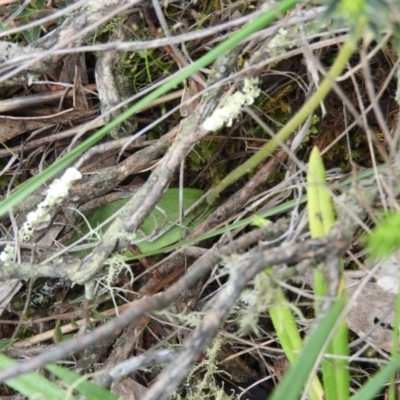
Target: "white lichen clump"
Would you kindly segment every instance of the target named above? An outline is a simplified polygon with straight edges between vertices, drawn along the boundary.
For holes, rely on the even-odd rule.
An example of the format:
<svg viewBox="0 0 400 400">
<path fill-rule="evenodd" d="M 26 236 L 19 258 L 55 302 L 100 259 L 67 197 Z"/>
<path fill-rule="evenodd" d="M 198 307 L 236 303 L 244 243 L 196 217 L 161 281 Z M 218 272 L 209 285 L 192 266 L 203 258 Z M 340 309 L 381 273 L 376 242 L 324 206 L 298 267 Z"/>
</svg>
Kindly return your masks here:
<svg viewBox="0 0 400 400">
<path fill-rule="evenodd" d="M 231 127 L 234 119 L 237 118 L 244 107 L 253 104 L 255 99 L 258 97 L 261 91 L 258 87 L 259 79 L 257 78 L 244 79 L 244 86 L 242 90 L 237 91 L 227 99 L 226 104 L 222 107 L 215 110 L 212 115 L 203 122 L 203 128 L 209 131 L 213 131 L 214 132 L 220 129 L 224 126 Z"/>
<path fill-rule="evenodd" d="M 300 33 L 297 26 L 293 26 L 289 29 L 284 28 L 280 28 L 277 34 L 269 41 L 267 45 L 267 49 L 270 55 L 274 57 L 278 56 L 282 54 L 288 50 L 298 46 L 301 38 Z"/>
<path fill-rule="evenodd" d="M 19 233 L 21 240 L 29 241 L 34 231 L 41 223 L 49 221 L 51 217 L 50 214 L 51 209 L 57 204 L 63 201 L 63 199 L 67 197 L 69 189 L 75 181 L 81 179 L 82 177 L 81 173 L 76 168 L 68 168 L 60 179 L 56 179 L 50 184 L 46 198 L 42 202 L 38 204 L 37 209 L 27 215 L 27 220 L 22 227 Z"/>
<path fill-rule="evenodd" d="M 12 260 L 13 262 L 14 254 L 14 247 L 8 244 L 7 244 L 3 251 L 0 254 L 0 261 L 3 265 L 7 266 Z"/>
</svg>

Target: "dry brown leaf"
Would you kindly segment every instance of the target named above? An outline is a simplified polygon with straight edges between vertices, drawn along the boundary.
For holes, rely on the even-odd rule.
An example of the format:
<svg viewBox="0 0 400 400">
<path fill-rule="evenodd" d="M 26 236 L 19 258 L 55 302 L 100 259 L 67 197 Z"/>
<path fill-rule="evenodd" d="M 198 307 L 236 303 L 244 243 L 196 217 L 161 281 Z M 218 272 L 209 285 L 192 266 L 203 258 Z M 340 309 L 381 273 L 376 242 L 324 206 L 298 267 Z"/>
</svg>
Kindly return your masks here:
<svg viewBox="0 0 400 400">
<path fill-rule="evenodd" d="M 351 297 L 352 307 L 348 315 L 348 327 L 360 337 L 365 337 L 365 341 L 369 343 L 373 347 L 391 351 L 391 344 L 392 340 L 396 300 L 396 295 L 385 291 L 374 282 L 367 282 L 357 297 Z M 347 290 L 350 294 L 355 293 L 356 289 L 361 283 L 361 281 L 346 279 L 347 282 L 352 284 Z"/>
</svg>

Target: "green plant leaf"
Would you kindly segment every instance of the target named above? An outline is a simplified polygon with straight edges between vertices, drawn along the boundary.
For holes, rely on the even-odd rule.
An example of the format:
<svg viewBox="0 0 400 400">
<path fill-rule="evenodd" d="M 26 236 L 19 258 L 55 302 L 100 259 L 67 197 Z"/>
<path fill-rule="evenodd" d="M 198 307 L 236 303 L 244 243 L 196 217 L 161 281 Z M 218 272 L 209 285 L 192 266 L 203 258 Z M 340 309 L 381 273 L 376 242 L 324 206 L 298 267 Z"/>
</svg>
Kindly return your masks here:
<svg viewBox="0 0 400 400">
<path fill-rule="evenodd" d="M 278 400 L 299 399 L 312 371 L 317 359 L 343 310 L 345 305 L 345 299 L 340 297 L 332 306 L 325 317 L 321 320 L 318 326 L 306 339 L 303 347 L 296 361 L 290 368 L 269 400 Z"/>
<path fill-rule="evenodd" d="M 44 6 L 45 8 L 46 0 L 31 0 L 31 2 L 32 6 L 38 10 L 43 10 Z"/>
<path fill-rule="evenodd" d="M 183 240 L 175 244 L 162 249 L 162 252 L 169 252 L 185 245 L 190 245 L 226 233 L 226 232 L 252 224 L 254 220 L 253 216 L 251 216 L 229 224 L 223 227 L 191 239 Z M 257 215 L 262 218 L 267 218 L 292 210 L 296 205 L 307 203 L 307 196 L 304 196 L 299 199 L 289 200 L 279 205 Z M 143 257 L 147 257 L 161 253 L 159 251 L 151 251 L 138 255 L 128 256 L 127 261 L 132 261 Z M 367 170 L 357 174 L 356 179 L 363 179 L 369 177 L 375 173 L 373 169 Z M 339 184 L 341 188 L 353 183 L 354 178 L 348 178 Z M 387 165 L 381 165 L 377 167 L 378 172 L 383 172 L 387 169 Z"/>
<path fill-rule="evenodd" d="M 23 31 L 22 34 L 27 42 L 30 44 L 31 44 L 37 41 L 40 37 L 41 27 L 39 26 L 40 27 L 36 27 Z"/>
<path fill-rule="evenodd" d="M 308 165 L 307 180 L 307 185 L 309 225 L 312 238 L 318 238 L 323 237 L 328 234 L 335 222 L 335 217 L 332 199 L 327 187 L 325 169 L 319 149 L 315 146 L 311 152 Z M 345 357 L 349 355 L 347 325 L 343 321 L 327 350 L 329 354 L 344 356 L 344 358 L 339 358 L 322 362 L 323 380 L 327 400 L 333 400 L 348 399 L 349 395 L 350 377 L 347 360 Z M 314 293 L 321 299 L 326 293 L 328 283 L 322 270 L 319 267 L 314 273 Z M 341 266 L 340 274 L 341 284 L 339 291 L 339 295 L 344 288 L 343 266 Z M 316 301 L 315 307 L 317 313 L 320 305 Z"/>
<path fill-rule="evenodd" d="M 308 207 L 309 221 L 311 236 L 314 238 L 322 237 L 326 235 L 334 224 L 335 220 L 333 204 L 330 194 L 326 187 L 326 181 L 325 170 L 320 152 L 317 147 L 313 147 L 310 156 L 308 165 L 307 182 Z"/>
<path fill-rule="evenodd" d="M 137 237 L 139 240 L 145 237 L 149 236 L 150 239 L 137 244 L 142 253 L 159 250 L 172 244 L 182 239 L 187 233 L 189 228 L 197 226 L 211 211 L 211 209 L 204 213 L 206 206 L 202 205 L 194 212 L 182 219 L 182 225 L 175 224 L 179 217 L 179 189 L 171 188 L 164 193 L 157 204 L 157 208 L 153 210 L 143 223 L 140 228 L 143 233 L 137 232 Z M 125 198 L 100 207 L 89 219 L 90 226 L 94 229 L 126 204 L 131 199 Z M 186 210 L 202 197 L 202 190 L 185 188 L 183 191 L 183 211 Z M 152 240 L 151 236 L 155 237 L 158 230 L 168 230 L 163 235 Z M 104 232 L 110 224 L 107 224 L 102 227 L 100 232 Z M 84 228 L 82 233 L 86 233 L 88 229 Z M 70 243 L 72 243 L 77 240 L 76 236 Z"/>
<path fill-rule="evenodd" d="M 62 342 L 63 340 L 63 335 L 62 333 L 60 321 L 58 320 L 56 323 L 55 330 L 54 328 L 53 340 L 55 344 L 58 344 Z"/>
<path fill-rule="evenodd" d="M 364 236 L 363 239 L 369 250 L 370 258 L 383 258 L 387 257 L 397 249 L 400 249 L 400 213 L 394 212 L 389 212 L 384 214 L 383 218 L 370 234 Z"/>
<path fill-rule="evenodd" d="M 280 343 L 285 354 L 291 364 L 294 364 L 303 345 L 303 341 L 302 340 L 294 318 L 292 314 L 287 301 L 281 288 L 277 287 L 275 290 L 275 300 L 277 304 L 272 306 L 269 310 L 270 316 Z M 309 395 L 311 400 L 324 398 L 324 391 L 318 377 L 314 377 L 310 387 Z M 271 273 L 273 272 L 272 268 L 268 268 L 266 273 Z"/>
<path fill-rule="evenodd" d="M 384 385 L 388 383 L 390 377 L 396 373 L 400 365 L 400 355 L 392 360 L 384 367 L 371 378 L 367 382 L 357 393 L 350 398 L 350 400 L 365 400 L 374 399 L 377 394 L 381 391 Z"/>
<path fill-rule="evenodd" d="M 94 310 L 91 310 L 90 313 L 90 318 L 92 318 L 99 321 L 109 320 L 113 319 L 112 318 L 108 316 Z"/>
<path fill-rule="evenodd" d="M 118 400 L 118 397 L 108 391 L 108 390 L 94 384 L 88 380 L 84 380 L 82 376 L 66 368 L 62 367 L 58 365 L 51 364 L 46 366 L 46 369 L 60 379 L 65 382 L 69 385 L 73 385 L 75 390 L 90 400 Z M 78 380 L 79 383 L 75 385 Z"/>
<path fill-rule="evenodd" d="M 2 351 L 13 344 L 16 340 L 14 339 L 3 339 L 5 340 L 0 340 L 0 351 Z"/>
<path fill-rule="evenodd" d="M 55 383 L 50 381 L 36 372 L 29 372 L 31 373 L 24 374 L 17 377 L 6 380 L 5 383 L 10 387 L 22 394 L 30 399 L 55 400 L 64 400 L 67 396 L 67 392 L 59 388 Z M 15 361 L 0 353 L 0 369 L 6 369 L 16 364 Z M 69 400 L 76 400 L 76 397 L 69 396 Z"/>
</svg>

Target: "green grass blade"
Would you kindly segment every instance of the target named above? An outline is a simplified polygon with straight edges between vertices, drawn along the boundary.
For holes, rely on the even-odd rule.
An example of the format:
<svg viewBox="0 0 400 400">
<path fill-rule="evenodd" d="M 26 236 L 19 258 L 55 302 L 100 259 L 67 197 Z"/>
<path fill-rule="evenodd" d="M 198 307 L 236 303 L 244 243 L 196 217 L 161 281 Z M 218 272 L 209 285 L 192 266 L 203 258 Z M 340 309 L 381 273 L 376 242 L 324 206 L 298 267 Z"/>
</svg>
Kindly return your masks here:
<svg viewBox="0 0 400 400">
<path fill-rule="evenodd" d="M 110 392 L 106 389 L 98 386 L 87 380 L 83 380 L 82 376 L 66 368 L 56 365 L 52 364 L 46 366 L 46 369 L 63 381 L 69 385 L 73 386 L 75 390 L 84 396 L 89 400 L 118 400 L 118 396 L 116 396 Z M 77 380 L 80 382 L 76 384 Z"/>
<path fill-rule="evenodd" d="M 335 222 L 334 208 L 330 194 L 326 187 L 326 181 L 325 170 L 320 152 L 316 146 L 311 151 L 308 167 L 307 179 L 308 211 L 310 231 L 312 238 L 319 238 L 328 234 Z M 322 362 L 323 378 L 324 386 L 327 400 L 333 400 L 348 399 L 349 395 L 350 380 L 350 376 L 348 368 L 348 363 L 346 358 L 333 358 Z M 349 356 L 348 341 L 348 335 L 346 323 L 344 321 L 340 326 L 337 333 L 328 347 L 327 352 L 332 355 Z M 322 298 L 326 293 L 327 287 L 327 283 L 321 270 L 317 269 L 314 273 L 314 290 L 317 297 Z M 344 283 L 343 271 L 341 271 L 342 288 Z M 316 304 L 316 311 L 319 309 L 318 304 Z"/>
<path fill-rule="evenodd" d="M 381 391 L 384 385 L 388 383 L 392 375 L 396 373 L 400 366 L 400 356 L 393 359 L 383 368 L 370 379 L 367 382 L 357 393 L 350 398 L 350 400 L 367 400 L 374 399 L 377 394 Z"/>
<path fill-rule="evenodd" d="M 296 323 L 282 291 L 280 288 L 275 288 L 275 301 L 278 303 L 269 309 L 269 313 L 280 343 L 291 365 L 293 365 L 298 357 L 300 351 L 303 346 L 303 342 L 300 336 Z M 324 399 L 324 391 L 318 378 L 316 376 L 312 382 L 309 395 L 311 400 Z"/>
<path fill-rule="evenodd" d="M 59 388 L 55 383 L 50 381 L 36 372 L 32 372 L 4 381 L 7 385 L 30 399 L 55 400 L 63 400 L 67 398 L 67 392 Z M 16 362 L 2 354 L 0 354 L 0 369 L 4 369 L 15 366 Z M 69 396 L 68 400 L 74 400 L 77 398 Z"/>
<path fill-rule="evenodd" d="M 300 397 L 316 362 L 328 338 L 345 306 L 345 300 L 341 298 L 335 301 L 325 317 L 321 321 L 316 329 L 305 339 L 303 347 L 295 363 L 291 366 L 269 400 L 294 400 Z"/>
</svg>

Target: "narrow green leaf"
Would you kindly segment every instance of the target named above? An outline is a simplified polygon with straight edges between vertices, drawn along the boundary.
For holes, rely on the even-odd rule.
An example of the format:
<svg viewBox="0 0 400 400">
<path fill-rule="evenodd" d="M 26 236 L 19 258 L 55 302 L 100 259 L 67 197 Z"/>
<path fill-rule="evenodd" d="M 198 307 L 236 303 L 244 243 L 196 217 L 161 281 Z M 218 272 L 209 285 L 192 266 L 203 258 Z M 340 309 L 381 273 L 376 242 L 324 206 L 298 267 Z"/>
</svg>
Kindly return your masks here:
<svg viewBox="0 0 400 400">
<path fill-rule="evenodd" d="M 269 309 L 269 313 L 281 346 L 291 365 L 294 364 L 303 345 L 303 343 L 294 318 L 290 309 L 287 301 L 281 289 L 279 287 L 275 289 L 275 297 L 276 305 L 274 305 Z M 318 377 L 315 377 L 312 382 L 309 394 L 311 400 L 323 399 L 324 391 Z M 273 272 L 271 268 L 267 269 L 267 273 Z"/>
<path fill-rule="evenodd" d="M 328 234 L 335 221 L 334 210 L 331 197 L 326 187 L 326 179 L 325 170 L 320 152 L 318 148 L 314 147 L 311 152 L 308 164 L 307 181 L 307 207 L 309 222 L 310 233 L 312 238 L 321 238 Z M 318 269 L 314 274 L 315 289 L 315 294 L 320 298 L 326 294 L 327 286 L 322 272 Z M 318 304 L 316 304 L 316 311 L 318 311 Z"/>
<path fill-rule="evenodd" d="M 31 44 L 37 41 L 40 37 L 41 27 L 36 27 L 29 29 L 22 32 L 22 34 L 27 42 L 30 44 Z"/>
<path fill-rule="evenodd" d="M 307 182 L 308 207 L 309 223 L 311 235 L 314 238 L 322 237 L 326 235 L 334 224 L 335 220 L 334 210 L 331 197 L 326 187 L 326 179 L 325 170 L 320 152 L 317 147 L 313 147 L 310 156 L 308 165 Z"/>
<path fill-rule="evenodd" d="M 370 379 L 364 385 L 357 393 L 350 398 L 350 400 L 367 400 L 374 399 L 377 394 L 381 391 L 384 385 L 388 383 L 390 377 L 396 373 L 400 366 L 400 355 L 392 360 L 384 367 Z"/>
<path fill-rule="evenodd" d="M 113 319 L 112 318 L 108 316 L 94 310 L 91 310 L 90 313 L 90 318 L 92 318 L 99 321 L 109 320 Z"/>
<path fill-rule="evenodd" d="M 60 321 L 58 320 L 56 323 L 55 330 L 54 328 L 53 340 L 55 344 L 58 344 L 62 342 L 63 340 L 63 334 L 62 334 Z"/>
<path fill-rule="evenodd" d="M 118 400 L 118 397 L 111 393 L 107 390 L 99 386 L 98 386 L 87 380 L 83 380 L 82 376 L 66 368 L 62 367 L 58 365 L 51 364 L 46 366 L 47 371 L 48 370 L 57 377 L 65 382 L 69 385 L 74 386 L 75 390 L 90 400 Z M 78 380 L 79 383 L 75 385 Z"/>
<path fill-rule="evenodd" d="M 66 398 L 67 392 L 59 388 L 55 383 L 50 381 L 36 372 L 32 372 L 4 381 L 7 385 L 30 399 L 53 400 L 63 400 Z M 12 366 L 15 366 L 16 362 L 2 354 L 0 354 L 0 369 L 6 369 Z M 76 400 L 76 397 L 69 397 L 70 400 Z"/>
<path fill-rule="evenodd" d="M 3 339 L 5 340 L 0 340 L 0 352 L 12 345 L 16 340 L 12 339 Z"/>
<path fill-rule="evenodd" d="M 345 298 L 340 298 L 334 303 L 325 317 L 321 321 L 316 329 L 306 338 L 302 349 L 296 361 L 289 369 L 273 394 L 270 400 L 294 400 L 299 399 L 308 380 L 319 355 L 345 306 Z"/>
<path fill-rule="evenodd" d="M 325 170 L 322 158 L 318 148 L 314 147 L 311 152 L 308 165 L 307 182 L 308 205 L 309 225 L 312 238 L 319 238 L 327 235 L 329 231 L 335 223 L 335 217 L 333 203 L 326 186 L 326 177 Z M 347 399 L 349 395 L 350 377 L 348 367 L 348 363 L 346 359 L 339 358 L 331 360 L 322 361 L 323 379 L 326 397 L 329 400 L 343 400 Z M 334 355 L 345 356 L 349 356 L 348 341 L 348 333 L 346 324 L 344 321 L 339 328 L 331 343 L 327 348 L 327 352 Z M 314 290 L 317 297 L 322 298 L 326 293 L 328 282 L 326 282 L 323 272 L 319 269 L 314 272 Z M 341 271 L 342 288 L 344 286 L 343 270 Z M 319 306 L 317 302 L 315 305 L 316 312 L 318 312 Z"/>
</svg>

